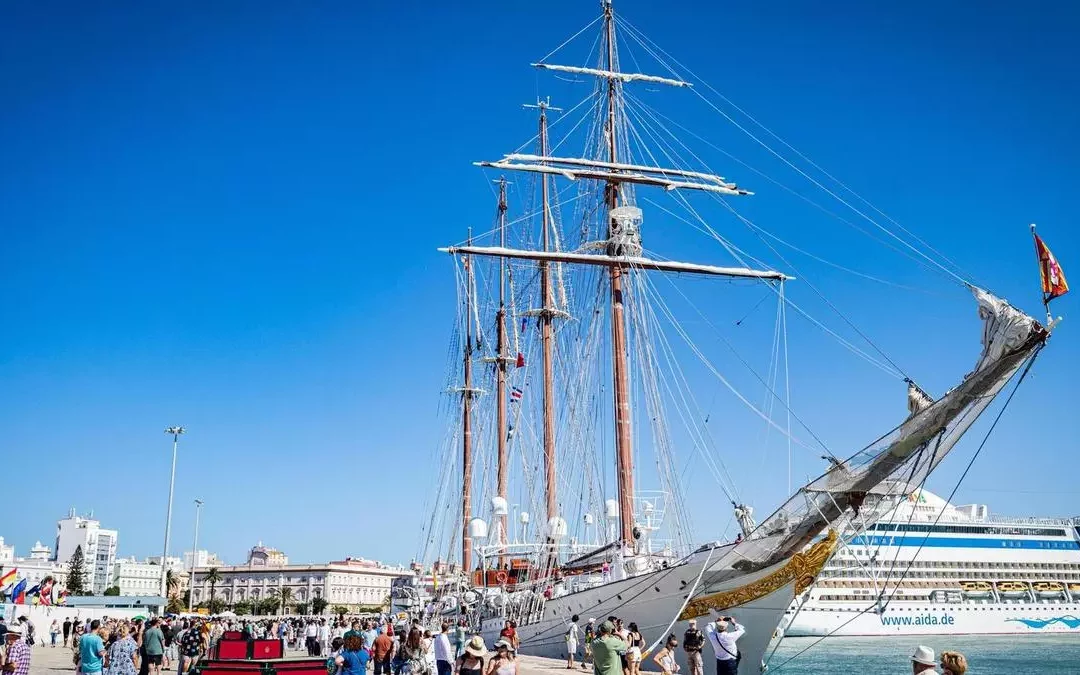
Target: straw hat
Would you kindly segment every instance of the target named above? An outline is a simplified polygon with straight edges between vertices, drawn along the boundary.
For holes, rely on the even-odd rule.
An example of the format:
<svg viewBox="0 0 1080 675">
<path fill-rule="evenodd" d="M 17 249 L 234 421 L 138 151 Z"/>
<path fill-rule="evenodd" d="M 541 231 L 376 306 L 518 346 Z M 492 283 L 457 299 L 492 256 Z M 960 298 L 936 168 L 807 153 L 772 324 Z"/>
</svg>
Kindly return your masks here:
<svg viewBox="0 0 1080 675">
<path fill-rule="evenodd" d="M 919 645 L 910 659 L 914 662 L 924 665 L 937 666 L 934 651 L 928 647 Z"/>
<path fill-rule="evenodd" d="M 494 643 L 494 648 L 497 649 L 501 648 L 505 648 L 509 651 L 514 651 L 514 648 L 510 641 L 504 638 L 500 638 L 499 640 Z"/>
<path fill-rule="evenodd" d="M 477 658 L 481 658 L 487 654 L 486 646 L 482 636 L 476 635 L 468 643 L 465 648 L 466 653 Z"/>
</svg>

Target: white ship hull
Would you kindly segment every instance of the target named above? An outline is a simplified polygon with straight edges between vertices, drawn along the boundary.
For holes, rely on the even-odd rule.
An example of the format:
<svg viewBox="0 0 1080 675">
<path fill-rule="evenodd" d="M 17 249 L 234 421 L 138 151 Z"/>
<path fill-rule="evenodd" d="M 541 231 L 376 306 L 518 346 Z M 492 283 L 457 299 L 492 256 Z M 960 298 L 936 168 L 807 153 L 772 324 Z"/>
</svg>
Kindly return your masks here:
<svg viewBox="0 0 1080 675">
<path fill-rule="evenodd" d="M 609 616 L 617 616 L 627 623 L 636 622 L 648 645 L 660 637 L 679 613 L 705 561 L 703 555 L 685 564 L 607 584 L 547 601 L 541 620 L 517 628 L 523 654 L 566 659 L 567 649 L 564 635 L 572 615 L 579 615 L 582 628 L 589 618 L 595 618 L 598 624 Z M 746 634 L 737 643 L 743 656 L 739 672 L 743 675 L 758 674 L 766 650 L 786 610 L 793 601 L 795 584 L 794 579 L 760 598 L 722 610 L 724 614 L 731 614 L 746 630 Z M 786 562 L 712 586 L 706 582 L 710 573 L 705 574 L 695 596 L 726 592 L 750 585 L 771 575 L 785 566 Z M 490 618 L 482 622 L 482 635 L 489 646 L 497 639 L 504 624 L 503 618 Z M 687 621 L 678 621 L 668 630 L 681 638 L 688 626 Z M 716 613 L 698 618 L 699 627 L 716 618 Z M 690 672 L 680 649 L 678 657 L 684 673 Z M 644 670 L 657 670 L 650 658 L 642 662 Z M 707 664 L 711 657 L 708 648 L 705 655 Z M 578 661 L 583 645 L 579 644 Z"/>
<path fill-rule="evenodd" d="M 794 612 L 789 612 L 781 625 L 787 637 L 931 635 L 1020 634 L 1080 633 L 1080 603 L 1034 604 L 978 604 L 968 603 L 952 605 L 925 603 L 905 603 L 901 608 L 895 603 L 880 615 L 872 609 L 858 616 L 865 607 L 804 609 L 790 622 Z"/>
</svg>

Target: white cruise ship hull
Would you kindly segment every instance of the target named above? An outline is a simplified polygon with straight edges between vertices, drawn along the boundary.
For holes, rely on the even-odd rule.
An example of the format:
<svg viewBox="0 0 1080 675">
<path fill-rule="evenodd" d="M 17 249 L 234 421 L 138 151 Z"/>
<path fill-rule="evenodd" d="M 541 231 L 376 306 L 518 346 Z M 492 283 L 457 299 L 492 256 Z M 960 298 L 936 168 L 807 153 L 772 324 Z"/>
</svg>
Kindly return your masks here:
<svg viewBox="0 0 1080 675">
<path fill-rule="evenodd" d="M 1034 604 L 960 604 L 954 605 L 904 603 L 904 607 L 897 607 L 896 603 L 880 614 L 872 609 L 859 614 L 866 607 L 824 608 L 804 608 L 797 616 L 790 610 L 781 625 L 786 637 L 930 635 L 1023 634 L 1080 633 L 1080 603 Z"/>
<path fill-rule="evenodd" d="M 703 554 L 685 564 L 633 577 L 548 600 L 539 620 L 517 628 L 523 654 L 566 659 L 567 647 L 564 636 L 568 623 L 573 615 L 579 615 L 582 629 L 589 618 L 595 618 L 598 625 L 609 616 L 617 616 L 626 623 L 635 622 L 649 645 L 660 637 L 679 613 L 705 561 Z M 731 614 L 746 630 L 746 634 L 737 643 L 743 656 L 739 671 L 741 675 L 758 675 L 767 648 L 785 612 L 793 600 L 796 581 L 792 580 L 761 597 L 723 610 L 723 614 Z M 773 574 L 785 566 L 786 562 L 715 585 L 707 585 L 705 577 L 694 596 L 728 592 L 751 585 Z M 504 624 L 503 618 L 496 617 L 483 620 L 481 630 L 486 643 L 493 644 Z M 687 621 L 678 621 L 668 630 L 681 638 L 688 626 Z M 716 613 L 698 617 L 699 628 L 716 618 Z M 681 649 L 678 655 L 683 673 L 690 672 Z M 644 670 L 657 670 L 650 658 L 642 662 Z M 582 659 L 583 639 L 579 643 L 577 661 Z M 707 647 L 705 657 L 707 665 L 712 655 Z"/>
</svg>

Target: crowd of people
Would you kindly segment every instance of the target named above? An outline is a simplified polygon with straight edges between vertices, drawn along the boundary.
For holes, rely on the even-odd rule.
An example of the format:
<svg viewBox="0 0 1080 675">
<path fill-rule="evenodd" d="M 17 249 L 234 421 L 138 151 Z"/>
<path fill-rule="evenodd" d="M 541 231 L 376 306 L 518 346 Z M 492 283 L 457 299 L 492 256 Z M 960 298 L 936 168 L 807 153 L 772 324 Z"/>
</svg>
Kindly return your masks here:
<svg viewBox="0 0 1080 675">
<path fill-rule="evenodd" d="M 517 658 L 520 641 L 514 622 L 508 620 L 490 651 L 481 636 L 472 634 L 465 621 L 442 623 L 435 631 L 423 628 L 419 620 L 396 625 L 385 619 L 291 617 L 251 620 L 233 618 L 109 619 L 52 621 L 47 640 L 38 640 L 32 623 L 22 617 L 8 626 L 0 617 L 0 661 L 4 675 L 29 675 L 33 645 L 70 647 L 77 675 L 161 675 L 163 670 L 175 669 L 178 675 L 186 674 L 211 653 L 211 648 L 230 630 L 247 639 L 280 639 L 288 650 L 305 651 L 309 657 L 325 659 L 328 675 L 393 675 L 517 675 Z M 663 675 L 677 675 L 682 671 L 677 659 L 681 647 L 690 675 L 705 675 L 703 655 L 707 644 L 712 646 L 716 675 L 736 675 L 741 658 L 737 643 L 746 631 L 733 617 L 719 614 L 701 630 L 692 618 L 681 642 L 673 633 L 650 647 L 636 624 L 611 616 L 598 624 L 593 617 L 584 622 L 574 615 L 565 628 L 566 669 L 591 671 L 596 675 L 641 675 L 642 661 L 649 657 Z M 938 661 L 932 649 L 920 645 L 911 658 L 913 675 L 932 675 L 940 663 L 941 675 L 966 675 L 966 658 L 956 651 L 943 651 Z"/>
</svg>

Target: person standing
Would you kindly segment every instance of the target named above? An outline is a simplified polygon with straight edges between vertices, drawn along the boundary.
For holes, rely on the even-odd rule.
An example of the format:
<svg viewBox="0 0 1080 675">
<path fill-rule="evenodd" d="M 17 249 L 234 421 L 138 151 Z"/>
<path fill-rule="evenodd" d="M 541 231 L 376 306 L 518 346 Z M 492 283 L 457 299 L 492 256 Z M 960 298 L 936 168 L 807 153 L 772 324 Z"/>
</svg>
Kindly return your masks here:
<svg viewBox="0 0 1080 675">
<path fill-rule="evenodd" d="M 309 657 L 317 656 L 317 649 L 318 627 L 314 621 L 309 621 L 305 630 L 305 643 Z"/>
<path fill-rule="evenodd" d="M 676 661 L 675 654 L 678 647 L 678 639 L 674 634 L 670 634 L 667 639 L 664 647 L 659 650 L 654 657 L 654 661 L 661 669 L 663 675 L 675 675 L 679 672 L 680 668 Z"/>
<path fill-rule="evenodd" d="M 615 625 L 610 621 L 605 621 L 599 626 L 598 637 L 592 643 L 594 666 L 595 675 L 622 675 L 623 671 L 622 664 L 622 659 L 628 648 L 627 644 L 615 634 Z"/>
<path fill-rule="evenodd" d="M 448 633 L 450 626 L 446 623 L 442 623 L 440 632 L 434 638 L 434 650 L 437 675 L 452 675 L 454 664 L 456 660 L 456 656 L 451 646 Z"/>
<path fill-rule="evenodd" d="M 58 619 L 53 619 L 53 620 L 50 626 L 50 646 L 54 648 L 57 646 L 57 642 L 60 631 L 60 625 Z"/>
<path fill-rule="evenodd" d="M 454 648 L 454 659 L 455 661 L 463 655 L 467 642 L 466 620 L 462 617 L 458 622 L 455 628 L 451 639 L 451 643 Z"/>
<path fill-rule="evenodd" d="M 395 646 L 395 641 L 388 632 L 381 632 L 375 640 L 372 646 L 372 655 L 375 662 L 374 669 L 375 675 L 391 675 L 391 662 Z"/>
<path fill-rule="evenodd" d="M 639 630 L 636 622 L 630 622 L 627 633 L 627 640 L 628 646 L 627 659 L 630 675 L 638 675 L 640 671 L 640 666 L 643 656 L 643 651 L 645 647 L 644 639 Z"/>
<path fill-rule="evenodd" d="M 511 644 L 505 639 L 499 639 L 494 645 L 496 652 L 495 656 L 490 659 L 486 675 L 516 675 L 516 658 Z"/>
<path fill-rule="evenodd" d="M 318 634 L 319 648 L 317 656 L 329 652 L 330 628 L 325 618 L 320 620 Z M 365 645 L 369 645 L 371 642 L 365 642 Z"/>
<path fill-rule="evenodd" d="M 9 627 L 4 635 L 6 651 L 4 671 L 6 675 L 29 675 L 32 649 L 23 638 L 23 628 L 17 624 Z"/>
<path fill-rule="evenodd" d="M 71 618 L 67 617 L 62 625 L 63 645 L 64 647 L 68 647 L 73 624 Z"/>
<path fill-rule="evenodd" d="M 160 675 L 164 657 L 164 634 L 159 626 L 160 621 L 156 616 L 149 621 L 149 626 L 142 635 L 142 648 L 149 670 L 150 675 Z"/>
<path fill-rule="evenodd" d="M 582 665 L 582 670 L 588 670 L 593 661 L 592 643 L 596 637 L 595 626 L 595 619 L 590 617 L 584 630 L 584 653 Z"/>
<path fill-rule="evenodd" d="M 567 669 L 575 669 L 575 658 L 577 653 L 580 630 L 578 624 L 579 616 L 575 614 L 572 617 L 570 622 L 567 626 L 565 633 L 565 637 L 567 654 Z"/>
<path fill-rule="evenodd" d="M 953 651 L 942 651 L 940 658 L 941 668 L 943 675 L 965 675 L 968 668 L 966 657 L 961 653 Z"/>
<path fill-rule="evenodd" d="M 688 628 L 684 634 L 683 648 L 687 656 L 687 660 L 689 669 L 689 675 L 703 675 L 703 667 L 702 652 L 705 640 L 704 634 L 698 629 L 696 619 L 690 619 Z"/>
<path fill-rule="evenodd" d="M 180 642 L 180 650 L 181 672 L 189 672 L 198 660 L 201 651 L 202 641 L 198 627 L 192 622 L 183 632 Z"/>
<path fill-rule="evenodd" d="M 924 674 L 930 675 L 936 672 L 936 663 L 934 651 L 928 647 L 919 645 L 911 657 L 912 665 L 912 671 L 913 675 Z"/>
<path fill-rule="evenodd" d="M 457 671 L 458 675 L 482 675 L 483 667 L 483 658 L 487 653 L 486 646 L 482 637 L 478 635 L 472 638 L 466 646 L 465 653 L 457 662 Z"/>
<path fill-rule="evenodd" d="M 83 675 L 98 675 L 102 672 L 105 653 L 104 643 L 98 632 L 101 626 L 100 621 L 95 619 L 90 624 L 90 631 L 84 634 L 79 641 L 79 672 Z"/>
<path fill-rule="evenodd" d="M 105 670 L 105 675 L 134 675 L 138 672 L 139 664 L 139 647 L 135 639 L 138 634 L 138 626 L 133 625 L 129 626 L 122 626 L 117 629 L 120 633 L 118 637 L 108 648 L 108 665 Z"/>
<path fill-rule="evenodd" d="M 735 621 L 734 617 L 728 616 L 719 616 L 716 621 L 706 626 L 706 634 L 712 644 L 717 663 L 717 675 L 737 675 L 740 657 L 736 641 L 745 633 L 745 629 Z M 728 631 L 729 625 L 734 630 Z"/>
<path fill-rule="evenodd" d="M 353 635 L 344 640 L 342 651 L 335 660 L 336 665 L 339 666 L 342 675 L 366 675 L 367 666 L 370 656 L 364 644 L 362 636 Z"/>
</svg>

